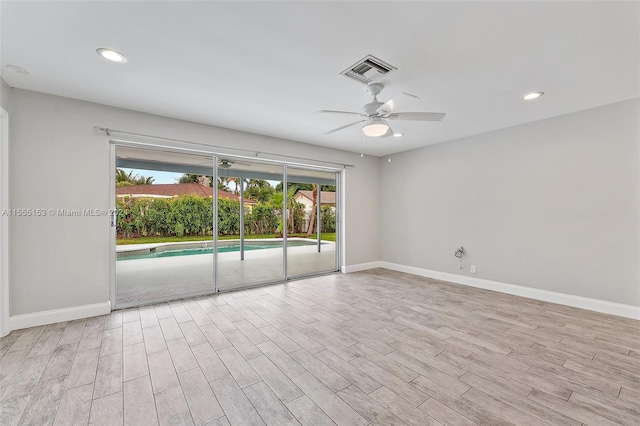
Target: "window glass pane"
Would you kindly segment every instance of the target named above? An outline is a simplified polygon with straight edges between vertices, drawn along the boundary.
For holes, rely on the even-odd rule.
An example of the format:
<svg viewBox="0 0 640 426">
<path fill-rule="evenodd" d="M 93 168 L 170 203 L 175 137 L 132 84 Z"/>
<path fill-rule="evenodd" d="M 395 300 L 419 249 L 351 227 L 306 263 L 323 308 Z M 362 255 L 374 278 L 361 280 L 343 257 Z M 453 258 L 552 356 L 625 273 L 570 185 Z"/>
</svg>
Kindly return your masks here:
<svg viewBox="0 0 640 426">
<path fill-rule="evenodd" d="M 116 229 L 116 307 L 128 306 L 198 294 L 213 292 L 213 189 L 210 177 L 213 173 L 213 156 L 185 154 L 165 151 L 116 146 L 116 204 L 117 214 Z"/>
<path fill-rule="evenodd" d="M 336 258 L 337 204 L 338 197 L 335 172 L 329 172 L 300 169 L 288 166 L 287 171 L 287 208 L 288 228 L 287 251 L 287 277 L 314 274 L 337 270 Z"/>
<path fill-rule="evenodd" d="M 218 233 L 217 286 L 219 290 L 225 290 L 268 282 L 284 280 L 282 224 L 283 195 L 282 190 L 283 166 L 247 161 L 222 158 L 218 162 Z"/>
</svg>

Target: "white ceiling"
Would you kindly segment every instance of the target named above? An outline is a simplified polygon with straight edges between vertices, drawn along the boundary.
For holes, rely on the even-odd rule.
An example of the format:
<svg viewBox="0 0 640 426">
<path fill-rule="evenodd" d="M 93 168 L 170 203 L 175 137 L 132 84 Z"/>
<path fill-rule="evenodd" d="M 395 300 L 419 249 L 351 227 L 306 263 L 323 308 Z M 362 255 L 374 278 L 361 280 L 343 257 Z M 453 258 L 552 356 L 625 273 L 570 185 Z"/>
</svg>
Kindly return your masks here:
<svg viewBox="0 0 640 426">
<path fill-rule="evenodd" d="M 640 3 L 636 2 L 166 2 L 1 2 L 1 75 L 10 86 L 69 97 L 208 124 L 374 155 L 383 155 L 594 107 L 640 96 Z M 383 80 L 382 102 L 402 91 L 421 97 L 405 110 L 447 112 L 444 122 L 427 123 L 393 122 L 394 131 L 406 133 L 404 138 L 363 138 L 358 126 L 328 136 L 322 133 L 355 119 L 316 113 L 320 109 L 357 110 L 371 100 L 363 85 L 338 74 L 343 70 L 369 53 L 399 68 Z M 127 64 L 110 64 L 94 53 L 100 47 L 111 47 L 127 55 Z M 545 97 L 526 103 L 519 98 L 531 90 L 546 91 Z M 12 63 L 32 71 L 30 75 L 18 74 L 5 67 Z"/>
</svg>

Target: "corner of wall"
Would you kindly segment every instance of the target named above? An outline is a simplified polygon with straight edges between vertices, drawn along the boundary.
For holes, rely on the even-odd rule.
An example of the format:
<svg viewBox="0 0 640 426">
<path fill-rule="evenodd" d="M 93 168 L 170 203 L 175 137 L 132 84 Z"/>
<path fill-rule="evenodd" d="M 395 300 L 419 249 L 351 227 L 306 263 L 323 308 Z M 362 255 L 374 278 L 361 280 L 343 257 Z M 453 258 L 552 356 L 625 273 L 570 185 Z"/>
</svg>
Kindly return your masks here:
<svg viewBox="0 0 640 426">
<path fill-rule="evenodd" d="M 1 76 L 0 79 L 0 105 L 5 111 L 10 112 L 11 106 L 11 99 L 12 89 L 5 81 Z"/>
</svg>

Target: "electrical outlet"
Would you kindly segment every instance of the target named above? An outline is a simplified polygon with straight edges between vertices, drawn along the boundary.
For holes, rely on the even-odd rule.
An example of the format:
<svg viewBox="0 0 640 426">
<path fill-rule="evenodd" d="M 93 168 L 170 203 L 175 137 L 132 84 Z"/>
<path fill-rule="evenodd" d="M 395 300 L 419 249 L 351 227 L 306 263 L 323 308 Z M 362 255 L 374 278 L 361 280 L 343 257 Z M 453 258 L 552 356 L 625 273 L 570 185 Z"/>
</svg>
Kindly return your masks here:
<svg viewBox="0 0 640 426">
<path fill-rule="evenodd" d="M 477 270 L 476 265 L 471 265 L 470 267 L 470 271 L 472 274 L 476 274 Z"/>
</svg>

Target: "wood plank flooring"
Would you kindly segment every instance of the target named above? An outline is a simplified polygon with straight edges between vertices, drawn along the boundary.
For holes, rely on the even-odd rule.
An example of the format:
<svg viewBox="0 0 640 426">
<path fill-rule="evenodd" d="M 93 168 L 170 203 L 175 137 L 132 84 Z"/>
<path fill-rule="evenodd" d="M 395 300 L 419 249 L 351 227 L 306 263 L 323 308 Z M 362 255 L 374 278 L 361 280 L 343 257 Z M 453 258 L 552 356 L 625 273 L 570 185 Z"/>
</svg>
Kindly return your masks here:
<svg viewBox="0 0 640 426">
<path fill-rule="evenodd" d="M 384 270 L 378 269 L 352 274 L 338 274 L 247 290 L 114 312 L 110 315 L 16 331 L 0 340 L 0 425 L 15 425 L 349 425 L 640 425 L 640 322 Z"/>
</svg>

